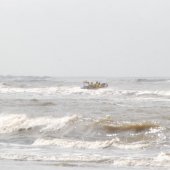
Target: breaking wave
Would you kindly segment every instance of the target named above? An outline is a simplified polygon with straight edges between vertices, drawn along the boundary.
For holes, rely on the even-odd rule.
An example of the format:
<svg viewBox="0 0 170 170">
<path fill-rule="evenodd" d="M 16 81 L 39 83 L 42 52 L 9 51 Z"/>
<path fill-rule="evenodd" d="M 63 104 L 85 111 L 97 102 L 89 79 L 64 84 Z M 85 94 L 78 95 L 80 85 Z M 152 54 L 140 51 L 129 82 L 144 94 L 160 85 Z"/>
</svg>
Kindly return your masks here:
<svg viewBox="0 0 170 170">
<path fill-rule="evenodd" d="M 32 140 L 33 145 L 53 145 L 61 147 L 92 148 L 99 148 L 116 147 L 121 149 L 125 149 L 142 148 L 149 146 L 152 142 L 156 141 L 158 142 L 167 139 L 163 134 L 164 127 L 163 129 L 158 123 L 154 122 L 114 122 L 113 120 L 103 119 L 96 120 L 92 119 L 87 119 L 76 115 L 61 117 L 34 117 L 30 118 L 23 114 L 0 114 L 0 134 L 9 135 L 7 134 L 17 135 L 21 134 L 25 136 L 34 137 L 30 140 Z"/>
<path fill-rule="evenodd" d="M 7 133 L 20 132 L 22 131 L 33 130 L 37 128 L 38 128 L 40 132 L 51 129 L 59 130 L 68 125 L 74 123 L 78 118 L 78 116 L 76 115 L 68 116 L 60 118 L 46 117 L 44 117 L 30 118 L 23 114 L 12 114 L 8 115 L 2 114 L 0 116 L 0 133 L 4 134 Z"/>
<path fill-rule="evenodd" d="M 76 129 L 79 125 L 85 127 L 86 129 L 89 128 L 93 130 L 96 129 L 101 129 L 107 132 L 108 133 L 112 133 L 121 132 L 132 131 L 136 132 L 147 131 L 151 129 L 159 129 L 160 127 L 159 123 L 146 121 L 138 122 L 125 122 L 119 121 L 115 122 L 110 118 L 103 118 L 98 120 L 94 120 L 91 118 L 86 119 L 77 115 L 74 115 L 62 117 L 44 117 L 28 117 L 27 115 L 23 114 L 0 114 L 0 133 L 10 133 L 18 131 L 31 129 L 35 127 L 40 127 L 41 132 L 44 131 L 50 131 L 60 130 L 68 125 L 72 126 Z"/>
</svg>

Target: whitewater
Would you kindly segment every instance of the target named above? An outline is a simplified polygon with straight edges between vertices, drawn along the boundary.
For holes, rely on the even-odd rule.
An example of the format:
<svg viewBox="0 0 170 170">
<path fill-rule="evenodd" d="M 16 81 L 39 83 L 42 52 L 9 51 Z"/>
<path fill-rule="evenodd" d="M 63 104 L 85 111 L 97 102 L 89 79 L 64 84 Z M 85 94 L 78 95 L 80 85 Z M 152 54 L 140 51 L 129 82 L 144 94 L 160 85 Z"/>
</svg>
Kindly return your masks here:
<svg viewBox="0 0 170 170">
<path fill-rule="evenodd" d="M 31 76 L 0 76 L 0 169 L 11 169 L 11 167 L 16 167 L 13 169 L 27 169 L 38 168 L 52 170 L 58 167 L 65 169 L 121 169 L 137 170 L 142 169 L 170 169 L 170 78 L 80 78 L 33 77 Z M 89 90 L 81 88 L 84 80 L 93 81 L 99 81 L 108 83 L 110 87 L 96 90 Z"/>
</svg>

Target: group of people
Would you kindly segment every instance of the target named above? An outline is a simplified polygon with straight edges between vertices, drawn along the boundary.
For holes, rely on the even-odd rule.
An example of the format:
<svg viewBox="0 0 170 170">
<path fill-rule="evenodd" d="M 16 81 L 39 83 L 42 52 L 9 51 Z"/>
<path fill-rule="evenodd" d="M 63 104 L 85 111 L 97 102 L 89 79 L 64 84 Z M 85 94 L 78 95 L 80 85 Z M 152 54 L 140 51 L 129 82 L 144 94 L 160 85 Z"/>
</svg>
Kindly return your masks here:
<svg viewBox="0 0 170 170">
<path fill-rule="evenodd" d="M 109 85 L 105 83 L 101 83 L 97 81 L 94 83 L 95 82 L 91 82 L 85 81 L 84 84 L 84 88 L 89 89 L 94 89 L 103 88 L 108 86 Z"/>
</svg>

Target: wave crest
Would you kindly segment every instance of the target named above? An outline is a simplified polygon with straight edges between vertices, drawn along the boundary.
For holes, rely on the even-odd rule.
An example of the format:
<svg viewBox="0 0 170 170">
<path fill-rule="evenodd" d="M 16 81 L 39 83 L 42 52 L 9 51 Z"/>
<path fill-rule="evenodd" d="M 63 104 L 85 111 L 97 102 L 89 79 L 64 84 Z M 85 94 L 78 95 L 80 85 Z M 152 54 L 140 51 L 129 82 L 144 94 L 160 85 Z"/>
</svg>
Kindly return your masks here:
<svg viewBox="0 0 170 170">
<path fill-rule="evenodd" d="M 2 114 L 0 116 L 0 133 L 9 133 L 21 131 L 26 130 L 30 130 L 35 128 L 40 127 L 40 131 L 43 132 L 43 131 L 55 128 L 55 130 L 59 130 L 68 125 L 75 122 L 78 118 L 78 116 L 76 115 L 68 116 L 60 118 L 46 117 L 30 118 L 23 114 L 12 114 L 8 115 Z"/>
</svg>

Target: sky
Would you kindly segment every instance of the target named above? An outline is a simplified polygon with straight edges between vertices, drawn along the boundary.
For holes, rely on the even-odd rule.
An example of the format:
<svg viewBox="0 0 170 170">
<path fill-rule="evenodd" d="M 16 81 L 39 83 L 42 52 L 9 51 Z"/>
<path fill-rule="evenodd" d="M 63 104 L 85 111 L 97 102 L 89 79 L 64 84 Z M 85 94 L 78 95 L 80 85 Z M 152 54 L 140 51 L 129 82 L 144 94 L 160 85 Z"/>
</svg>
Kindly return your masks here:
<svg viewBox="0 0 170 170">
<path fill-rule="evenodd" d="M 68 76 L 131 77 L 170 77 L 170 0 L 0 0 L 0 75 L 27 75 L 46 76 L 59 76 L 63 77 Z"/>
</svg>

